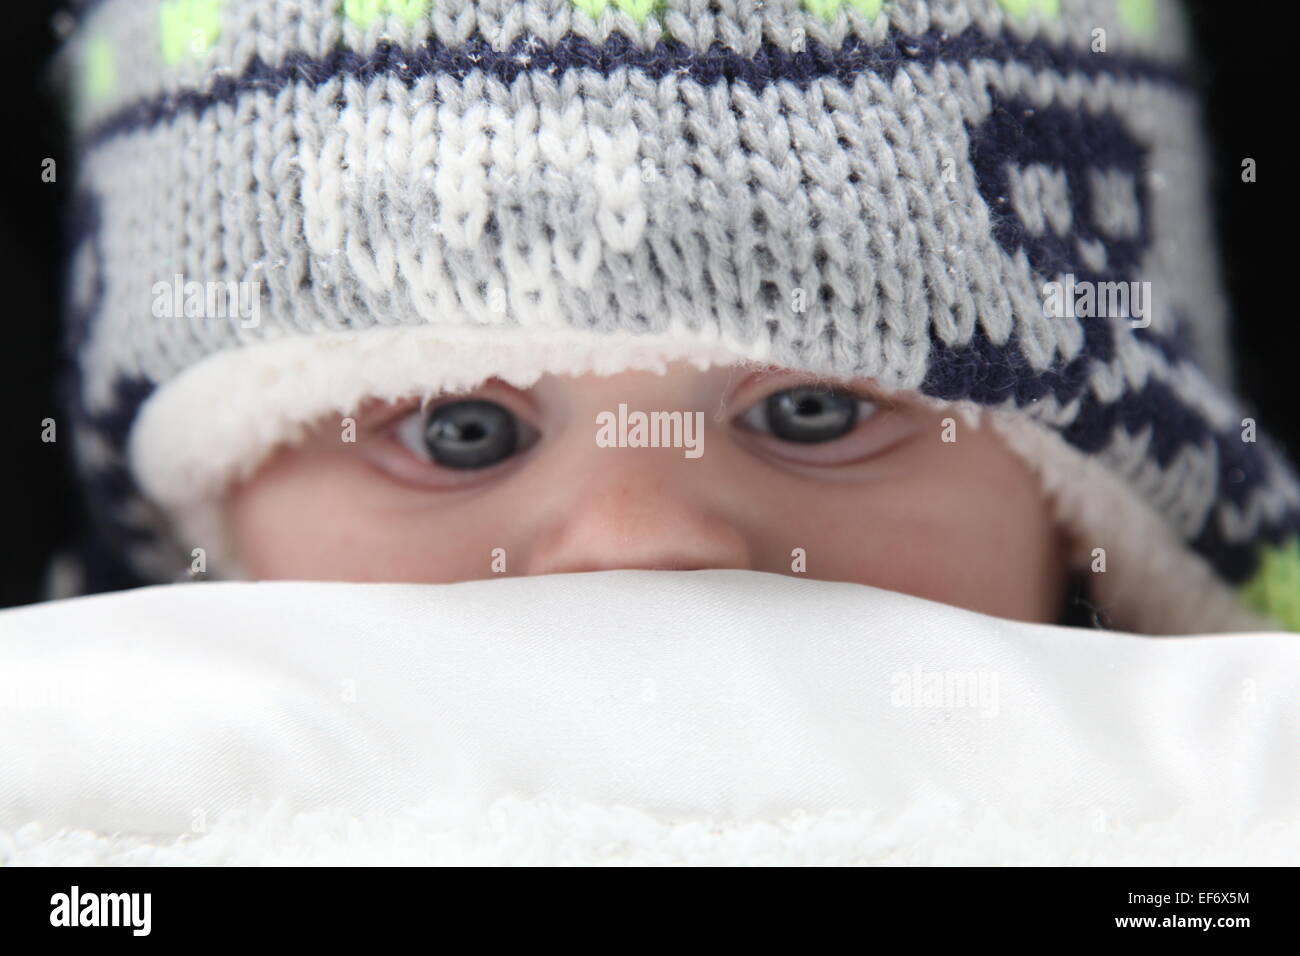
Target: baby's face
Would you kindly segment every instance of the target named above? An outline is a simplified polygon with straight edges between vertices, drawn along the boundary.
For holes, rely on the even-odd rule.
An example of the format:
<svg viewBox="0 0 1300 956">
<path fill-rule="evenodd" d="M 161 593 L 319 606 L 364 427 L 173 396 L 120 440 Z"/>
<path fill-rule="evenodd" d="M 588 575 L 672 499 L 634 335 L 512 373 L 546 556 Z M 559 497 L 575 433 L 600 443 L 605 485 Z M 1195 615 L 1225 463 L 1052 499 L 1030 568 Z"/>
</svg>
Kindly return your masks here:
<svg viewBox="0 0 1300 956">
<path fill-rule="evenodd" d="M 428 402 L 372 403 L 355 416 L 355 429 L 338 420 L 321 423 L 304 444 L 277 452 L 254 477 L 231 490 L 228 515 L 236 548 L 253 577 L 268 579 L 428 582 L 611 569 L 748 569 L 870 584 L 1005 617 L 1052 622 L 1060 609 L 1066 572 L 1064 544 L 1036 478 L 987 425 L 975 429 L 959 417 L 860 383 L 832 387 L 799 373 L 672 365 L 666 374 L 631 372 L 611 376 L 545 377 L 526 392 L 498 383 Z M 678 412 L 677 447 L 643 447 L 664 423 L 653 412 Z M 638 429 L 639 412 L 656 427 Z"/>
</svg>

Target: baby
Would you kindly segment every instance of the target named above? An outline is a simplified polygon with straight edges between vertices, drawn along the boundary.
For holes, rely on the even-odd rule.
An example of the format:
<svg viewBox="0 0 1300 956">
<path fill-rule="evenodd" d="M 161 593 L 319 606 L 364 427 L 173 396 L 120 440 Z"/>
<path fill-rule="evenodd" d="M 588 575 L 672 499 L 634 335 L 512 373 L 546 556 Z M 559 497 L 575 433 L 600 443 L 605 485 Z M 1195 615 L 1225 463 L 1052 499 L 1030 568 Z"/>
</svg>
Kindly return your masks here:
<svg viewBox="0 0 1300 956">
<path fill-rule="evenodd" d="M 1013 619 L 1054 623 L 1070 610 L 1130 631 L 1169 633 L 1300 626 L 1300 489 L 1286 462 L 1235 400 L 1183 21 L 1164 0 L 781 0 L 762 4 L 545 0 L 303 0 L 104 0 L 88 10 L 61 54 L 79 160 L 73 204 L 68 399 L 91 520 L 82 558 L 85 591 L 192 577 L 430 582 L 613 569 L 742 569 L 870 584 Z"/>
</svg>

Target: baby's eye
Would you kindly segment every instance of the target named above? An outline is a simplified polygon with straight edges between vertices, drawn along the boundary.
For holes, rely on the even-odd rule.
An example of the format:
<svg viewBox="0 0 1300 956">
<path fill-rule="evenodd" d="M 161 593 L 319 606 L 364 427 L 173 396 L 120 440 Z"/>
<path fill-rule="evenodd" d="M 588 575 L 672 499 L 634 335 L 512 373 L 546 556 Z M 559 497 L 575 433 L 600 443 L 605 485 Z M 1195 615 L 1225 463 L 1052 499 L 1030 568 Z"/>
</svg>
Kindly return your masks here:
<svg viewBox="0 0 1300 956">
<path fill-rule="evenodd" d="M 809 386 L 798 386 L 777 392 L 751 407 L 739 420 L 748 429 L 769 434 L 784 441 L 807 444 L 831 442 L 852 432 L 859 422 L 874 414 L 878 406 L 851 393 L 842 390 Z"/>
<path fill-rule="evenodd" d="M 511 411 L 496 402 L 474 399 L 447 402 L 424 412 L 411 414 L 401 422 L 396 433 L 402 444 L 414 454 L 447 468 L 463 470 L 482 469 L 498 463 L 527 448 L 537 437 L 535 430 L 519 420 Z"/>
</svg>

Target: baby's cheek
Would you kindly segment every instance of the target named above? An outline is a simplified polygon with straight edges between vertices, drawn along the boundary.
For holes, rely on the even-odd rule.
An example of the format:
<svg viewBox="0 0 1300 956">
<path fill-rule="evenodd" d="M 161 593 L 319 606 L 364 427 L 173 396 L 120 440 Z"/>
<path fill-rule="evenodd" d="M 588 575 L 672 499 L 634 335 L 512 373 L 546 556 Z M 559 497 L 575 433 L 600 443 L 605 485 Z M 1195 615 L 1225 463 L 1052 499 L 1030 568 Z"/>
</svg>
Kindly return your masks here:
<svg viewBox="0 0 1300 956">
<path fill-rule="evenodd" d="M 922 564 L 921 554 L 927 555 L 941 577 L 926 581 L 923 567 L 912 567 L 919 593 L 993 615 L 1050 623 L 1057 618 L 1067 574 L 1064 543 L 1050 505 L 1027 465 L 992 443 L 969 461 L 969 467 L 941 474 L 941 479 L 928 497 L 931 519 L 916 522 L 915 547 L 903 549 L 917 565 Z"/>
<path fill-rule="evenodd" d="M 236 551 L 250 574 L 260 580 L 280 579 L 444 583 L 492 576 L 494 547 L 505 545 L 490 516 L 479 515 L 482 503 L 442 506 L 443 497 L 424 489 L 406 488 L 380 476 L 357 458 L 309 448 L 280 451 L 249 480 L 232 489 L 227 499 L 227 521 Z"/>
<path fill-rule="evenodd" d="M 342 498 L 327 475 L 320 475 L 316 481 L 307 481 L 301 452 L 283 451 L 279 452 L 250 478 L 231 489 L 226 500 L 226 521 L 238 556 L 250 574 L 256 579 L 332 579 L 338 555 L 358 553 Z"/>
<path fill-rule="evenodd" d="M 936 450 L 922 447 L 896 476 L 823 492 L 816 497 L 821 515 L 792 527 L 790 532 L 808 543 L 807 574 L 812 577 L 848 580 L 907 593 L 1002 617 L 1045 622 L 1055 621 L 1066 578 L 1065 549 L 1049 505 L 1029 468 L 984 433 L 966 434 L 967 448 Z"/>
<path fill-rule="evenodd" d="M 975 511 L 954 513 L 946 524 L 921 523 L 896 547 L 889 573 L 903 579 L 900 588 L 922 596 L 998 616 L 1024 620 L 1047 622 L 1055 620 L 1066 574 L 1050 518 L 1035 508 L 1009 509 L 991 500 Z"/>
</svg>

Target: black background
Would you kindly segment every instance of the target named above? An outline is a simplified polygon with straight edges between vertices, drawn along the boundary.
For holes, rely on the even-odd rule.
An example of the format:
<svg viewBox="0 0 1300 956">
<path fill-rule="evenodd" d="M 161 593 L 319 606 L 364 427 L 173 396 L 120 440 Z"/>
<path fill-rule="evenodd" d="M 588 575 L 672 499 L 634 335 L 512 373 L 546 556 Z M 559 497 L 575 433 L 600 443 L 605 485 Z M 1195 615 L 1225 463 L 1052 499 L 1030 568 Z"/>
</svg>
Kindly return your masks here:
<svg viewBox="0 0 1300 956">
<path fill-rule="evenodd" d="M 40 420 L 61 417 L 54 398 L 59 306 L 62 289 L 61 214 L 71 176 L 58 112 L 38 80 L 55 42 L 49 21 L 61 3 L 6 3 L 6 55 L 3 60 L 7 141 L 0 146 L 5 196 L 0 241 L 4 317 L 0 335 L 0 472 L 3 476 L 0 607 L 39 600 L 46 565 L 55 548 L 68 538 L 77 520 L 77 500 L 65 459 L 68 442 L 41 443 Z M 1300 162 L 1281 148 L 1296 115 L 1295 53 L 1290 32 L 1277 17 L 1291 5 L 1272 3 L 1226 5 L 1210 0 L 1188 2 L 1198 37 L 1206 98 L 1206 119 L 1214 155 L 1216 211 L 1229 296 L 1235 312 L 1234 338 L 1240 392 L 1263 427 L 1297 458 L 1300 428 L 1292 386 L 1300 373 L 1294 353 L 1296 317 L 1289 307 L 1297 244 L 1291 199 Z M 1258 183 L 1242 184 L 1239 167 L 1244 156 L 1258 161 Z M 50 156 L 60 164 L 57 184 L 41 182 L 41 162 Z"/>
<path fill-rule="evenodd" d="M 456 879 L 464 888 L 417 870 L 357 868 L 181 868 L 0 870 L 0 915 L 10 947 L 24 952 L 56 943 L 86 947 L 159 945 L 163 952 L 200 941 L 221 953 L 284 943 L 293 951 L 374 951 L 415 936 L 434 940 L 464 931 L 490 949 L 530 950 L 559 943 L 605 949 L 628 936 L 629 925 L 644 946 L 680 949 L 686 937 L 701 950 L 763 947 L 816 952 L 871 948 L 883 940 L 924 951 L 973 951 L 1039 943 L 1138 947 L 1186 952 L 1281 951 L 1294 941 L 1294 872 L 1277 868 L 1218 867 L 934 868 L 906 867 L 856 871 L 846 885 L 781 884 L 770 901 L 742 885 L 720 903 L 714 894 L 670 908 L 604 886 L 604 892 L 584 893 L 580 903 L 556 879 L 541 887 L 533 877 L 508 901 L 508 918 L 484 918 L 490 907 L 470 873 Z M 151 892 L 151 936 L 135 938 L 126 928 L 52 928 L 49 923 L 52 894 L 68 892 L 74 883 L 81 893 Z M 1115 917 L 1170 917 L 1249 917 L 1249 928 L 1117 928 Z M 1128 903 L 1131 894 L 1173 894 L 1246 893 L 1248 903 L 1161 905 Z"/>
</svg>

